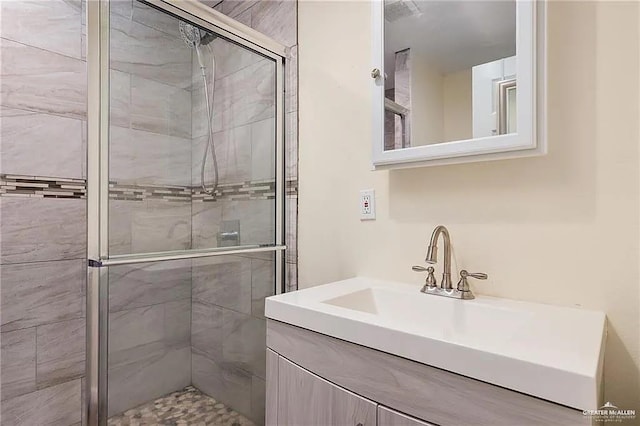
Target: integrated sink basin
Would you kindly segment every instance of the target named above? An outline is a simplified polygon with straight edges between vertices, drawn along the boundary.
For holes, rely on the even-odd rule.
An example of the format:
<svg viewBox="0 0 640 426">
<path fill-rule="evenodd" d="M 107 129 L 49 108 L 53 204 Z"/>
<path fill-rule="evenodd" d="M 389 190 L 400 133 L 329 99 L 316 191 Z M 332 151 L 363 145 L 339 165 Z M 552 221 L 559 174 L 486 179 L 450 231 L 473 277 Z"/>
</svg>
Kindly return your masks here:
<svg viewBox="0 0 640 426">
<path fill-rule="evenodd" d="M 394 323 L 404 331 L 461 344 L 468 344 L 476 340 L 478 345 L 488 344 L 499 345 L 509 341 L 532 315 L 528 312 L 485 303 L 472 303 L 468 304 L 454 303 L 459 300 L 445 298 L 397 289 L 382 287 L 369 287 L 322 301 L 323 303 L 374 315 L 380 319 Z M 425 302 L 427 295 L 429 299 Z"/>
<path fill-rule="evenodd" d="M 516 301 L 478 295 L 475 300 L 458 300 L 420 293 L 420 286 L 359 277 L 268 298 L 265 307 L 265 315 L 269 318 L 365 346 L 581 410 L 597 407 L 599 402 L 607 318 L 601 312 Z"/>
</svg>

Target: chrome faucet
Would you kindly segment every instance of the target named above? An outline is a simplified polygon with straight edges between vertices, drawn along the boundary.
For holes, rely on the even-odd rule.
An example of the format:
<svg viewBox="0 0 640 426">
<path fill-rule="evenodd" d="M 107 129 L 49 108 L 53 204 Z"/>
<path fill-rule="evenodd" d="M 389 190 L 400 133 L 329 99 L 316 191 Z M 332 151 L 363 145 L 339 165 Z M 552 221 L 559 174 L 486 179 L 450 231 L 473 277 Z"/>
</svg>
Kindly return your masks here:
<svg viewBox="0 0 640 426">
<path fill-rule="evenodd" d="M 467 278 L 470 277 L 483 280 L 488 278 L 488 275 L 483 273 L 470 273 L 465 270 L 460 270 L 460 279 L 457 284 L 456 288 L 453 288 L 451 278 L 451 241 L 449 232 L 445 226 L 439 225 L 433 231 L 428 248 L 425 261 L 430 264 L 437 264 L 437 245 L 440 235 L 443 235 L 444 251 L 443 273 L 441 283 L 438 287 L 434 274 L 434 267 L 425 268 L 421 266 L 413 266 L 412 270 L 418 272 L 427 272 L 428 274 L 425 284 L 420 291 L 424 293 L 468 300 L 475 298 L 468 285 Z"/>
</svg>

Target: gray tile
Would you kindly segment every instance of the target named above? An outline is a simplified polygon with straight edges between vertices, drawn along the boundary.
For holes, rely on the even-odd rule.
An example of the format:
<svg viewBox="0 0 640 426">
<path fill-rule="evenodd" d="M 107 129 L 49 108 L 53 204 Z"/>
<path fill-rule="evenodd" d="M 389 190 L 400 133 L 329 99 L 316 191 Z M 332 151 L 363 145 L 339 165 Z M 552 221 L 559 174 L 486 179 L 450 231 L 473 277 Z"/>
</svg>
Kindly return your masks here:
<svg viewBox="0 0 640 426">
<path fill-rule="evenodd" d="M 121 183 L 155 185 L 170 185 L 189 186 L 191 181 L 191 140 L 139 130 L 122 128 L 117 126 L 110 126 L 110 179 Z"/>
<path fill-rule="evenodd" d="M 123 254 L 186 249 L 191 247 L 191 208 L 189 202 L 170 202 L 159 200 L 133 201 L 124 200 L 109 200 L 110 214 L 109 233 L 109 246 L 112 254 Z M 116 304 L 125 303 L 125 301 L 118 300 Z"/>
<path fill-rule="evenodd" d="M 250 415 L 251 411 L 251 375 L 244 371 L 234 367 L 233 365 L 219 364 L 213 361 L 197 351 L 193 349 L 192 356 L 192 369 L 193 385 L 205 393 L 229 406 L 233 409 L 245 415 Z"/>
<path fill-rule="evenodd" d="M 2 214 L 0 221 L 1 242 L 0 247 L 0 260 L 1 264 L 39 261 L 86 258 L 86 201 L 81 199 L 28 198 L 2 197 L 0 203 Z"/>
<path fill-rule="evenodd" d="M 192 306 L 191 343 L 192 347 L 208 357 L 209 359 L 221 362 L 222 358 L 223 331 L 222 324 L 223 308 L 194 300 Z"/>
<path fill-rule="evenodd" d="M 133 11 L 133 7 L 132 3 L 135 1 L 137 4 L 137 0 L 114 0 L 110 0 L 110 14 L 115 14 L 127 18 L 131 18 Z"/>
<path fill-rule="evenodd" d="M 37 326 L 37 384 L 39 388 L 45 387 L 83 376 L 85 369 L 85 335 L 86 323 L 83 318 L 49 324 Z"/>
<path fill-rule="evenodd" d="M 82 125 L 82 147 L 81 164 L 81 168 L 82 178 L 87 179 L 87 157 L 88 135 L 87 122 L 83 120 Z"/>
<path fill-rule="evenodd" d="M 252 259 L 252 316 L 260 318 L 264 318 L 264 299 L 269 296 L 275 294 L 275 264 L 273 260 Z"/>
<path fill-rule="evenodd" d="M 217 159 L 219 183 L 239 183 L 251 180 L 251 131 L 250 126 L 243 126 L 232 130 L 215 133 L 213 137 L 213 146 Z M 193 141 L 192 165 L 192 179 L 193 185 L 201 185 L 201 169 L 208 138 L 204 136 Z M 209 145 L 205 166 L 204 181 L 207 186 L 211 186 L 214 181 L 215 175 L 211 150 L 211 145 Z"/>
<path fill-rule="evenodd" d="M 272 199 L 253 199 L 255 200 L 237 201 L 228 201 L 223 204 L 223 209 L 222 218 L 224 221 L 239 220 L 240 224 L 242 244 L 273 244 L 275 240 L 275 201 Z"/>
<path fill-rule="evenodd" d="M 114 415 L 164 395 L 181 389 L 189 385 L 191 381 L 191 347 L 173 347 L 157 342 L 137 347 L 134 351 L 128 351 L 118 365 L 109 365 L 109 399 L 108 416 Z"/>
<path fill-rule="evenodd" d="M 258 31 L 289 47 L 297 44 L 297 2 L 288 0 L 274 0 L 270 1 L 261 1 L 251 8 L 252 16 L 252 27 Z"/>
<path fill-rule="evenodd" d="M 231 309 L 248 314 L 251 312 L 251 263 L 250 259 L 239 257 L 226 257 L 215 259 L 197 259 L 193 261 L 192 278 L 192 296 L 194 300 Z"/>
<path fill-rule="evenodd" d="M 191 58 L 192 52 L 179 37 L 170 35 L 116 14 L 111 15 L 111 46 L 110 44 L 111 68 L 138 76 L 185 89 L 189 88 L 191 84 Z M 177 19 L 175 26 L 179 25 Z"/>
<path fill-rule="evenodd" d="M 146 201 L 120 200 L 109 199 L 109 242 L 110 254 L 127 254 L 131 253 L 131 239 L 133 218 L 137 211 L 144 211 L 146 208 Z"/>
<path fill-rule="evenodd" d="M 246 67 L 257 63 L 264 59 L 262 56 L 250 50 L 222 38 L 218 38 L 210 43 L 212 53 L 215 55 L 215 79 L 217 80 L 234 73 Z M 208 49 L 203 50 L 204 58 L 203 62 L 207 68 L 207 74 L 208 82 L 211 81 L 212 74 L 210 65 L 212 61 L 211 54 Z M 193 70 L 194 84 L 202 84 L 202 78 L 201 71 L 198 64 L 197 59 L 194 54 Z M 250 12 L 245 14 L 250 16 Z"/>
<path fill-rule="evenodd" d="M 247 10 L 235 16 L 234 19 L 239 22 L 247 26 L 251 27 L 252 25 L 252 15 L 251 10 Z"/>
<path fill-rule="evenodd" d="M 0 90 L 3 106 L 61 115 L 82 119 L 86 118 L 86 65 L 82 60 L 61 55 L 7 40 L 3 39 L 0 48 L 3 59 L 0 64 Z"/>
<path fill-rule="evenodd" d="M 27 393 L 32 392 L 36 390 L 36 330 L 34 326 L 30 328 L 1 333 L 1 343 L 0 358 L 2 362 L 0 365 L 0 385 L 2 400 L 12 398 Z"/>
<path fill-rule="evenodd" d="M 15 109 L 0 107 L 0 156 L 2 173 L 53 177 L 82 178 L 82 159 L 84 155 L 82 140 L 83 124 L 82 120 Z"/>
<path fill-rule="evenodd" d="M 251 420 L 257 424 L 261 425 L 265 424 L 266 383 L 265 380 L 252 375 L 251 392 Z"/>
<path fill-rule="evenodd" d="M 184 299 L 191 299 L 191 263 L 188 259 L 184 261 L 160 262 L 155 263 L 117 266 L 110 267 L 109 274 L 109 286 L 110 312 L 114 312 Z"/>
<path fill-rule="evenodd" d="M 143 24 L 147 26 L 166 33 L 174 37 L 180 37 L 178 20 L 173 16 L 146 5 L 138 0 L 133 1 L 132 17 L 133 21 Z"/>
<path fill-rule="evenodd" d="M 298 285 L 297 278 L 298 280 L 297 269 L 297 263 L 285 263 L 285 284 L 286 292 L 296 291 L 298 289 Z"/>
<path fill-rule="evenodd" d="M 135 211 L 131 227 L 132 232 L 131 241 L 132 253 L 143 253 L 187 249 L 191 247 L 191 204 L 183 202 L 170 202 L 158 200 L 146 200 L 146 210 Z"/>
<path fill-rule="evenodd" d="M 285 153 L 286 157 L 285 180 L 296 180 L 298 176 L 298 111 L 294 111 L 286 114 L 285 119 Z"/>
<path fill-rule="evenodd" d="M 84 288 L 86 279 L 84 261 L 80 260 L 71 261 L 39 262 L 30 264 L 10 265 L 3 265 L 1 269 L 2 308 L 0 314 L 2 332 L 15 330 L 53 322 L 81 318 L 84 314 Z"/>
<path fill-rule="evenodd" d="M 81 422 L 81 380 L 77 379 L 72 381 L 46 388 L 37 391 L 4 401 L 0 409 L 3 425 L 20 426 L 48 425 L 65 426 Z"/>
<path fill-rule="evenodd" d="M 192 312 L 191 299 L 183 299 L 181 300 L 164 303 L 164 340 L 167 345 L 174 347 L 183 347 L 190 346 L 191 342 L 191 318 Z"/>
<path fill-rule="evenodd" d="M 192 107 L 191 128 L 191 136 L 195 139 L 209 134 L 210 129 L 207 123 L 207 115 L 211 114 L 211 131 L 218 132 L 224 128 L 231 126 L 223 126 L 223 112 L 226 107 L 223 102 L 219 84 L 214 88 L 210 85 L 211 77 L 207 77 L 209 94 L 209 110 L 207 110 L 206 98 L 202 79 L 196 76 L 195 81 L 191 91 Z M 193 66 L 197 68 L 198 64 Z M 209 62 L 205 60 L 205 63 Z"/>
<path fill-rule="evenodd" d="M 225 309 L 223 313 L 223 359 L 225 365 L 229 364 L 241 369 L 251 374 L 264 378 L 266 367 L 266 321 L 241 313 Z"/>
<path fill-rule="evenodd" d="M 222 8 L 221 12 L 226 15 L 235 19 L 237 15 L 241 14 L 256 4 L 260 0 L 224 0 L 221 4 Z"/>
<path fill-rule="evenodd" d="M 221 12 L 223 0 L 196 0 L 212 8 L 217 11 Z"/>
<path fill-rule="evenodd" d="M 187 386 L 191 379 L 190 320 L 191 308 L 189 299 L 112 313 L 110 317 L 109 378 L 109 415 L 116 414 L 145 402 Z"/>
<path fill-rule="evenodd" d="M 191 91 L 182 89 L 169 85 L 150 80 L 134 75 L 131 79 L 131 128 L 156 133 L 184 138 L 191 138 Z"/>
<path fill-rule="evenodd" d="M 225 130 L 273 117 L 275 113 L 275 66 L 273 61 L 264 58 L 262 61 L 244 68 L 237 72 L 222 78 L 216 82 L 216 93 L 214 103 L 214 131 Z"/>
<path fill-rule="evenodd" d="M 287 59 L 286 66 L 286 79 L 285 83 L 286 87 L 285 100 L 285 112 L 298 111 L 298 46 L 296 45 L 290 49 L 290 55 Z"/>
<path fill-rule="evenodd" d="M 150 306 L 109 313 L 109 342 L 110 364 L 117 365 L 128 361 L 123 355 L 126 351 L 156 342 L 163 342 L 165 337 L 164 322 L 165 309 L 164 304 L 160 304 Z"/>
<path fill-rule="evenodd" d="M 275 179 L 275 121 L 272 118 L 251 124 L 251 159 L 252 163 L 251 170 L 252 181 L 269 180 Z"/>
<path fill-rule="evenodd" d="M 218 202 L 199 202 L 193 203 L 192 210 L 192 248 L 209 248 L 218 246 L 218 235 L 220 229 L 222 214 L 222 204 L 224 201 Z M 193 185 L 200 185 L 197 180 Z"/>
<path fill-rule="evenodd" d="M 81 420 L 80 424 L 75 426 L 87 426 L 88 422 L 87 421 L 87 410 L 83 409 L 85 408 L 87 403 L 86 388 L 86 379 L 84 376 L 81 380 L 81 406 L 83 407 L 81 416 Z"/>
<path fill-rule="evenodd" d="M 286 221 L 285 238 L 285 244 L 287 245 L 286 256 L 286 261 L 292 263 L 297 263 L 297 216 L 298 196 L 287 196 L 285 200 L 285 217 Z"/>
<path fill-rule="evenodd" d="M 110 70 L 110 92 L 109 96 L 110 106 L 110 114 L 109 119 L 111 125 L 117 126 L 125 128 L 129 128 L 131 124 L 131 78 L 130 74 L 114 70 Z"/>
<path fill-rule="evenodd" d="M 251 180 L 252 155 L 251 132 L 251 126 L 247 125 L 226 131 L 218 132 L 213 135 L 213 145 L 216 155 L 220 183 L 239 183 Z M 192 182 L 196 185 L 200 185 L 202 161 L 208 138 L 204 136 L 193 141 L 192 167 Z M 214 171 L 211 151 L 208 151 L 207 160 L 205 167 L 205 184 L 210 185 L 214 180 Z"/>
<path fill-rule="evenodd" d="M 81 58 L 81 0 L 50 0 L 46 1 L 0 1 L 0 12 L 2 29 L 1 33 L 3 38 L 50 51 L 77 58 Z"/>
</svg>

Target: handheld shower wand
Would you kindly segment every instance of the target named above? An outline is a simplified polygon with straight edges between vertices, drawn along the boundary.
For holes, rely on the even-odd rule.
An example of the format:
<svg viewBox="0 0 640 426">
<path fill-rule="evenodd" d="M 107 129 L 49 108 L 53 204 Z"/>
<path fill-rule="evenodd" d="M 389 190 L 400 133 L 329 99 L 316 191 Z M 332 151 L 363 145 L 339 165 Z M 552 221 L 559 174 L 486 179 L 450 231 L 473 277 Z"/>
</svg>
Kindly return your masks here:
<svg viewBox="0 0 640 426">
<path fill-rule="evenodd" d="M 205 96 L 208 136 L 201 164 L 200 179 L 202 190 L 209 195 L 214 195 L 219 183 L 219 176 L 217 158 L 213 136 L 212 122 L 213 116 L 213 107 L 212 103 L 215 90 L 215 55 L 211 52 L 212 62 L 212 76 L 211 80 L 212 86 L 212 98 L 211 103 L 209 97 L 209 91 L 206 73 L 206 66 L 204 65 L 203 56 L 200 47 L 203 45 L 207 45 L 216 38 L 215 35 L 207 34 L 201 36 L 200 29 L 190 24 L 180 21 L 179 28 L 183 40 L 187 46 L 195 50 L 203 81 L 203 87 Z M 209 151 L 210 151 L 213 164 L 214 179 L 212 188 L 207 188 L 205 181 L 205 170 Z"/>
</svg>

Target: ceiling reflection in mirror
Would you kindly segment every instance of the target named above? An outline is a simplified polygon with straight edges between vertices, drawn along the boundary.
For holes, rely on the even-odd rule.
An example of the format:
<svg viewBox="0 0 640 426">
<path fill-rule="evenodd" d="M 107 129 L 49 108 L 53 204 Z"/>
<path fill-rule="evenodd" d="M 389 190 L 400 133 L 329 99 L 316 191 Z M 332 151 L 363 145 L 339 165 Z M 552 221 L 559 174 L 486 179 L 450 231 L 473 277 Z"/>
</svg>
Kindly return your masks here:
<svg viewBox="0 0 640 426">
<path fill-rule="evenodd" d="M 517 132 L 516 19 L 516 4 L 515 0 L 495 1 L 468 1 L 384 0 L 385 135 L 384 149 L 389 150 L 487 137 Z"/>
</svg>

